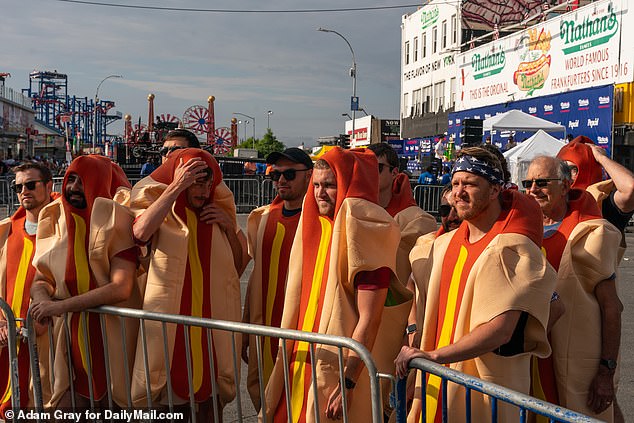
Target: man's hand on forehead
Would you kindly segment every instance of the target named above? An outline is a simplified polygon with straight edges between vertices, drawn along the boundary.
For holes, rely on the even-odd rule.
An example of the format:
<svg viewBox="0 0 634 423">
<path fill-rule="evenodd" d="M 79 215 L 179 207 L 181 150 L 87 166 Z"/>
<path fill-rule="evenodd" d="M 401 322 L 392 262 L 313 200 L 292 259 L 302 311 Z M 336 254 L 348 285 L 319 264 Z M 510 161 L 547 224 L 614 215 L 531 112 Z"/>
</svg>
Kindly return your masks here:
<svg viewBox="0 0 634 423">
<path fill-rule="evenodd" d="M 186 163 L 181 157 L 179 163 L 175 170 L 172 184 L 177 190 L 181 191 L 186 189 L 196 182 L 199 178 L 204 177 L 206 178 L 208 166 L 202 159 L 198 157 L 190 158 Z"/>
</svg>

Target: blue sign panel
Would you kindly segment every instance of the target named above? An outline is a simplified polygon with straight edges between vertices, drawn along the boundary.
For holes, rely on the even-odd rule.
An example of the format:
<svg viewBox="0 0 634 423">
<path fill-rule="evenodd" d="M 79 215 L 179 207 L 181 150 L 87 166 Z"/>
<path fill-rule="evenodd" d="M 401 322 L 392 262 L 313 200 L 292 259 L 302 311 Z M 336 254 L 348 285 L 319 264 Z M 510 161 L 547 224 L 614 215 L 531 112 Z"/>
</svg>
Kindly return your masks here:
<svg viewBox="0 0 634 423">
<path fill-rule="evenodd" d="M 467 118 L 484 119 L 512 109 L 516 109 L 537 117 L 566 126 L 566 133 L 575 136 L 584 135 L 608 150 L 611 155 L 612 139 L 612 126 L 614 85 L 603 86 L 513 102 L 457 112 L 449 113 L 448 130 L 448 135 L 455 137 L 456 145 L 460 145 L 460 133 L 462 120 Z M 509 135 L 513 134 L 515 141 L 519 142 L 531 136 L 535 132 L 523 132 L 497 131 L 492 136 L 492 143 L 503 149 L 506 145 Z M 552 132 L 552 136 L 563 139 L 564 133 Z M 484 136 L 490 135 L 485 132 Z"/>
<path fill-rule="evenodd" d="M 397 154 L 397 155 L 402 156 L 403 154 L 403 146 L 404 140 L 388 140 L 387 142 L 394 150 Z"/>
</svg>

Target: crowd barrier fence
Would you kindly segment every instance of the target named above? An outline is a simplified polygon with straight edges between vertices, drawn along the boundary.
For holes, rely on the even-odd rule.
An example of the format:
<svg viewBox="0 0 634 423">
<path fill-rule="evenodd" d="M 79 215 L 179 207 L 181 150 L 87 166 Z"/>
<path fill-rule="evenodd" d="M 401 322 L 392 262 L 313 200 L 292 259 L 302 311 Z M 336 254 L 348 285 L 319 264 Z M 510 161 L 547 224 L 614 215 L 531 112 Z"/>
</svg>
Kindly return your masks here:
<svg viewBox="0 0 634 423">
<path fill-rule="evenodd" d="M 413 192 L 414 198 L 418 206 L 424 211 L 431 214 L 436 215 L 438 214 L 438 209 L 440 202 L 441 193 L 444 187 L 435 185 L 415 185 L 413 188 Z"/>
<path fill-rule="evenodd" d="M 393 376 L 379 373 L 369 351 L 361 344 L 351 338 L 263 326 L 250 324 L 152 312 L 142 310 L 103 306 L 81 313 L 81 318 L 87 319 L 87 314 L 93 313 L 99 316 L 103 341 L 108 406 L 111 410 L 118 405 L 113 402 L 112 381 L 113 369 L 109 366 L 108 342 L 120 342 L 109 338 L 104 324 L 107 316 L 118 318 L 121 325 L 120 345 L 122 356 L 126 358 L 129 348 L 136 348 L 137 344 L 128 346 L 126 341 L 128 326 L 125 320 L 138 322 L 138 336 L 142 350 L 147 396 L 145 406 L 149 409 L 153 407 L 150 393 L 148 359 L 150 353 L 162 354 L 166 376 L 166 386 L 167 406 L 171 415 L 175 412 L 174 392 L 170 377 L 170 365 L 167 339 L 168 325 L 183 326 L 185 336 L 187 375 L 189 394 L 188 402 L 191 422 L 196 422 L 195 404 L 192 381 L 192 361 L 190 356 L 189 335 L 191 327 L 206 331 L 209 361 L 208 365 L 213 385 L 212 390 L 212 398 L 218 391 L 215 375 L 215 364 L 212 333 L 222 332 L 231 334 L 231 345 L 233 360 L 233 375 L 236 388 L 235 406 L 237 415 L 237 421 L 243 422 L 242 405 L 243 399 L 240 390 L 240 341 L 242 334 L 254 335 L 256 339 L 256 348 L 260 382 L 262 378 L 263 359 L 262 342 L 265 337 L 280 339 L 280 342 L 299 341 L 308 343 L 311 363 L 312 386 L 314 391 L 313 400 L 318 410 L 326 404 L 319 404 L 316 392 L 317 377 L 315 361 L 316 345 L 325 345 L 337 348 L 339 369 L 343 369 L 345 350 L 354 351 L 364 363 L 370 379 L 370 405 L 373 417 L 372 423 L 381 423 L 383 419 L 383 409 L 381 389 L 381 379 L 395 380 Z M 36 412 L 43 412 L 42 389 L 39 376 L 39 365 L 37 357 L 36 338 L 32 334 L 29 338 L 29 344 L 35 353 L 31 358 L 33 368 Z M 163 351 L 147 351 L 147 326 L 150 321 L 160 325 L 163 337 Z M 133 364 L 124 360 L 125 381 L 113 381 L 124 385 L 127 395 L 127 407 L 132 410 L 133 402 L 130 391 L 131 384 L 130 375 Z M 285 364 L 285 396 L 287 404 L 290 404 L 290 391 L 288 381 L 289 358 L 285 348 L 282 348 L 282 359 Z M 68 318 L 64 315 L 62 328 L 66 340 L 67 360 L 71 363 Z M 73 410 L 77 407 L 75 389 L 71 370 L 69 365 L 70 392 Z M 213 400 L 213 422 L 221 421 L 219 405 Z M 89 381 L 92 377 L 92 364 L 89 353 L 86 357 Z M 344 413 L 343 422 L 349 422 L 346 407 L 346 393 L 344 389 L 343 394 Z M 93 396 L 92 384 L 89 383 L 90 393 L 90 408 L 94 408 L 97 402 Z M 264 403 L 264 386 L 260 383 L 260 402 Z M 52 364 L 56 358 L 52 347 L 48 358 Z M 49 326 L 49 345 L 54 345 L 52 331 Z M 34 327 L 30 313 L 26 323 L 30 328 Z M 84 324 L 84 340 L 88 339 L 87 324 Z M 339 371 L 340 383 L 344 385 L 344 374 Z M 52 382 L 56 376 L 53 372 L 51 378 Z"/>
<path fill-rule="evenodd" d="M 492 423 L 497 423 L 498 402 L 503 402 L 517 407 L 520 423 L 526 423 L 529 419 L 529 412 L 549 419 L 550 423 L 558 422 L 565 423 L 599 423 L 599 420 L 518 392 L 487 381 L 482 380 L 465 374 L 436 363 L 421 358 L 417 358 L 410 361 L 409 368 L 422 371 L 422 377 L 425 381 L 427 374 L 441 377 L 441 413 L 443 423 L 448 421 L 447 388 L 449 382 L 463 386 L 465 390 L 465 422 L 471 422 L 471 395 L 472 391 L 480 392 L 490 398 Z M 406 412 L 406 400 L 404 400 L 406 379 L 399 379 L 396 389 L 398 397 L 396 405 L 396 423 L 405 423 L 407 419 Z M 422 384 L 421 393 L 421 398 L 426 398 L 426 384 Z M 426 401 L 422 400 L 422 415 L 426 416 Z"/>
</svg>

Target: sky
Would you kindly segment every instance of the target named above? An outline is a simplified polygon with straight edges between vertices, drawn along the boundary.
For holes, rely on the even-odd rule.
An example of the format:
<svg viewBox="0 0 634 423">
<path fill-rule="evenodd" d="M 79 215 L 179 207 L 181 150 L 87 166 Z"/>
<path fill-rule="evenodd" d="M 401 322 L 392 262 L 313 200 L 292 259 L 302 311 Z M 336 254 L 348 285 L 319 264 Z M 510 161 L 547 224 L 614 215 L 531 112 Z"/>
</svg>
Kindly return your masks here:
<svg viewBox="0 0 634 423">
<path fill-rule="evenodd" d="M 269 10 L 332 9 L 410 5 L 386 10 L 306 13 L 220 13 L 153 10 L 102 6 L 55 0 L 0 0 L 0 72 L 12 73 L 4 85 L 16 89 L 28 88 L 28 74 L 34 70 L 57 71 L 68 75 L 69 94 L 94 98 L 98 83 L 110 74 L 121 74 L 123 78 L 110 78 L 100 86 L 99 97 L 117 103 L 109 113 L 131 114 L 134 122 L 147 122 L 149 92 L 154 94 L 155 115 L 168 114 L 180 116 L 191 106 L 206 105 L 209 95 L 215 96 L 216 127 L 228 127 L 235 112 L 255 117 L 257 139 L 262 137 L 267 127 L 267 111 L 273 112 L 269 117 L 270 127 L 277 138 L 288 146 L 316 144 L 317 137 L 343 133 L 352 94 L 352 79 L 348 73 L 352 63 L 352 55 L 344 40 L 335 34 L 318 32 L 318 27 L 339 31 L 352 44 L 357 64 L 357 94 L 361 108 L 379 119 L 399 119 L 401 16 L 416 11 L 415 2 L 404 0 L 400 2 L 351 0 L 339 1 L 272 0 L 268 1 L 242 0 L 102 0 L 108 4 L 186 8 L 246 10 Z M 253 125 L 238 127 L 239 138 L 253 135 Z M 108 126 L 108 133 L 123 133 L 123 120 Z"/>
</svg>

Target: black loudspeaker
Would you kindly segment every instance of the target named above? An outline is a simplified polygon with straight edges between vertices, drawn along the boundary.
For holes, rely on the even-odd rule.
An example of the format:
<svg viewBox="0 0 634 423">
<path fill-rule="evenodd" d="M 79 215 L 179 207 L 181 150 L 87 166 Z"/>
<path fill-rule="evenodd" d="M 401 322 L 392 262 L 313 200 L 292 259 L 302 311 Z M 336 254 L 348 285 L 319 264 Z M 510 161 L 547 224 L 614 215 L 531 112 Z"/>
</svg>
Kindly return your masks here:
<svg viewBox="0 0 634 423">
<path fill-rule="evenodd" d="M 483 132 L 483 119 L 462 119 L 461 142 L 462 146 L 473 146 L 482 144 Z"/>
</svg>

